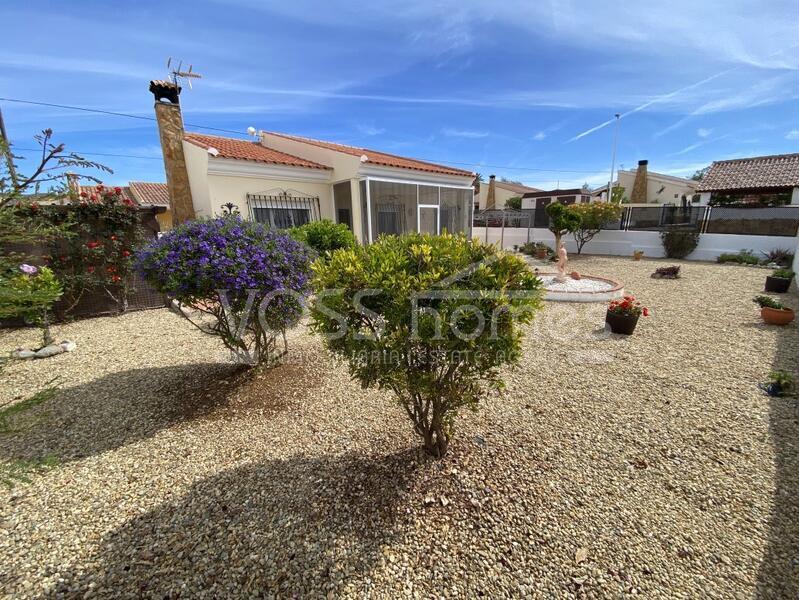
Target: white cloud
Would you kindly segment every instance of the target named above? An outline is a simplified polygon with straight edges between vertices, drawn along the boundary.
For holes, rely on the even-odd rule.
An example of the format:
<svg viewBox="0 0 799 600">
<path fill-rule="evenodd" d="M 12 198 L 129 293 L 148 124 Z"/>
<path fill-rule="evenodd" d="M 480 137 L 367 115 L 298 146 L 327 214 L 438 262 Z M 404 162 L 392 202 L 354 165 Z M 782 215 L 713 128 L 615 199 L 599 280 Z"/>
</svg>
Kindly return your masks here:
<svg viewBox="0 0 799 600">
<path fill-rule="evenodd" d="M 547 135 L 544 131 L 540 131 L 534 135 L 533 139 L 537 141 L 541 141 L 545 139 Z"/>
<path fill-rule="evenodd" d="M 785 135 L 785 139 L 790 140 L 799 140 L 799 129 L 794 129 L 790 131 Z"/>
<path fill-rule="evenodd" d="M 707 138 L 712 133 L 712 129 L 703 128 L 699 128 L 696 133 L 698 137 L 703 138 Z"/>
<path fill-rule="evenodd" d="M 362 134 L 368 136 L 374 136 L 382 134 L 386 132 L 386 128 L 380 128 L 373 125 L 367 124 L 357 124 L 356 129 Z"/>
<path fill-rule="evenodd" d="M 467 130 L 451 128 L 443 128 L 441 131 L 442 134 L 449 137 L 459 137 L 471 139 L 479 139 L 488 137 L 490 133 L 486 131 Z"/>
</svg>

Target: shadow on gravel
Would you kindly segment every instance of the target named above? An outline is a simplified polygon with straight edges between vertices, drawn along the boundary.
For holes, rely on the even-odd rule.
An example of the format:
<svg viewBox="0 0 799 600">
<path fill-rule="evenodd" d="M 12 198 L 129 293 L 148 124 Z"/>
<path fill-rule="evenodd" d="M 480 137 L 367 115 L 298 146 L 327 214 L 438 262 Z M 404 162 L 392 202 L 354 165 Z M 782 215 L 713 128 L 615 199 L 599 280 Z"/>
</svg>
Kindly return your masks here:
<svg viewBox="0 0 799 600">
<path fill-rule="evenodd" d="M 758 572 L 757 598 L 799 598 L 799 398 L 769 398 L 770 435 L 775 448 L 776 485 L 774 497 L 774 508 L 771 518 L 767 550 Z M 799 332 L 794 324 L 780 329 L 773 369 L 787 370 L 799 379 L 797 368 L 799 361 Z"/>
<path fill-rule="evenodd" d="M 301 381 L 305 389 L 313 384 L 297 365 L 281 365 L 256 375 L 232 364 L 199 363 L 171 367 L 138 369 L 106 375 L 86 384 L 60 390 L 52 399 L 21 414 L 11 423 L 13 431 L 0 434 L 0 460 L 38 460 L 51 455 L 62 462 L 99 454 L 151 436 L 178 423 L 200 418 L 224 418 L 230 414 L 253 410 L 268 413 L 278 411 L 284 406 L 283 394 L 292 381 Z"/>
<path fill-rule="evenodd" d="M 402 509 L 404 495 L 414 479 L 420 459 L 416 451 L 370 457 L 352 454 L 335 457 L 302 457 L 261 462 L 226 471 L 198 482 L 183 496 L 127 522 L 102 540 L 96 555 L 85 561 L 96 567 L 77 573 L 63 573 L 64 582 L 44 597 L 82 597 L 91 586 L 98 596 L 165 598 L 194 597 L 201 593 L 208 597 L 338 597 L 353 579 L 368 575 L 380 562 L 381 546 L 391 542 L 410 518 Z"/>
</svg>

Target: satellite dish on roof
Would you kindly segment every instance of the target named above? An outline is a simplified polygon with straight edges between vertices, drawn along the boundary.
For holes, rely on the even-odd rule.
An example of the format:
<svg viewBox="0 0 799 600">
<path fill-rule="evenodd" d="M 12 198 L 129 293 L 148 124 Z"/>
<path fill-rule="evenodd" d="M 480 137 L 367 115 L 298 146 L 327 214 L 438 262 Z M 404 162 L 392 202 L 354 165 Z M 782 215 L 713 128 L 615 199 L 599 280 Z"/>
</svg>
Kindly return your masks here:
<svg viewBox="0 0 799 600">
<path fill-rule="evenodd" d="M 219 151 L 215 148 L 214 147 L 210 147 L 207 149 L 207 153 L 210 155 L 215 157 L 219 155 Z"/>
<path fill-rule="evenodd" d="M 253 137 L 256 136 L 257 130 L 253 127 L 251 126 L 247 128 L 247 131 L 248 135 L 253 136 Z"/>
</svg>

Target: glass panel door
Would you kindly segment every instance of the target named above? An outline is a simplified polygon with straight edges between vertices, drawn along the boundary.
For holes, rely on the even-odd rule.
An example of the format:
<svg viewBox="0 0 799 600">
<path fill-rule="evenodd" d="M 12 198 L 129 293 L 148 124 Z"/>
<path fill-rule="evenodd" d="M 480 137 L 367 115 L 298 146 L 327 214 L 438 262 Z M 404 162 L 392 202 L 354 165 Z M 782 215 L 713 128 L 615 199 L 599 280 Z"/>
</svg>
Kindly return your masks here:
<svg viewBox="0 0 799 600">
<path fill-rule="evenodd" d="M 423 206 L 419 205 L 419 232 L 436 235 L 438 234 L 438 225 L 439 207 L 435 206 Z"/>
</svg>

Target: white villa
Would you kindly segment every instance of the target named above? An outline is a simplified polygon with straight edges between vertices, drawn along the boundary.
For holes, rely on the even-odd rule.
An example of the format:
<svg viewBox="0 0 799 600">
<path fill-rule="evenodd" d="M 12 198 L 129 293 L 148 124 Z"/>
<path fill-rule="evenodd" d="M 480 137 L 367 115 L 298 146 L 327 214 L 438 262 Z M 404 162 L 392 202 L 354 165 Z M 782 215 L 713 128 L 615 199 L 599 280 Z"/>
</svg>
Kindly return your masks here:
<svg viewBox="0 0 799 600">
<path fill-rule="evenodd" d="M 149 87 L 156 97 L 155 106 L 173 209 L 178 222 L 194 216 L 212 216 L 231 210 L 274 227 L 285 228 L 324 218 L 347 224 L 361 242 L 370 242 L 382 234 L 400 234 L 413 231 L 435 233 L 443 231 L 470 233 L 474 199 L 473 172 L 377 151 L 279 133 L 260 131 L 250 140 L 214 136 L 184 131 L 179 102 L 179 90 L 171 82 L 153 81 Z"/>
</svg>

